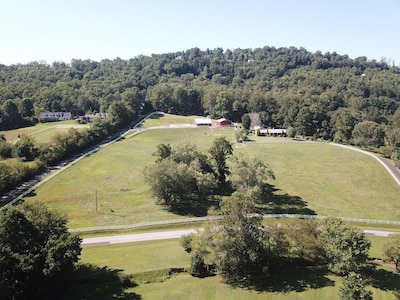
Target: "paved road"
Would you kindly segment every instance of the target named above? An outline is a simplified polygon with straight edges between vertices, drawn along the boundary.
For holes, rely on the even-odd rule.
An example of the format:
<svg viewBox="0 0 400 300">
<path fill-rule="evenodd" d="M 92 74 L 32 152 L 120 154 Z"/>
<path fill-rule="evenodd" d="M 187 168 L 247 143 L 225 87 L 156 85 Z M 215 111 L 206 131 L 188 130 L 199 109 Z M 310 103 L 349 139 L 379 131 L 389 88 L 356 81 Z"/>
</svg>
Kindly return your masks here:
<svg viewBox="0 0 400 300">
<path fill-rule="evenodd" d="M 85 238 L 82 242 L 81 246 L 88 246 L 109 244 L 113 244 L 133 242 L 146 241 L 167 239 L 180 238 L 181 236 L 196 232 L 198 230 L 192 229 L 188 230 L 171 231 L 135 234 L 111 236 L 89 238 Z"/>
<path fill-rule="evenodd" d="M 197 229 L 191 229 L 189 230 L 169 231 L 137 234 L 121 235 L 100 237 L 90 238 L 85 238 L 82 242 L 81 246 L 90 246 L 112 244 L 124 243 L 144 241 L 158 240 L 178 238 L 182 236 L 197 232 Z M 381 236 L 387 236 L 394 233 L 400 233 L 400 232 L 382 230 L 366 229 L 365 228 L 364 233 L 372 235 Z"/>
</svg>

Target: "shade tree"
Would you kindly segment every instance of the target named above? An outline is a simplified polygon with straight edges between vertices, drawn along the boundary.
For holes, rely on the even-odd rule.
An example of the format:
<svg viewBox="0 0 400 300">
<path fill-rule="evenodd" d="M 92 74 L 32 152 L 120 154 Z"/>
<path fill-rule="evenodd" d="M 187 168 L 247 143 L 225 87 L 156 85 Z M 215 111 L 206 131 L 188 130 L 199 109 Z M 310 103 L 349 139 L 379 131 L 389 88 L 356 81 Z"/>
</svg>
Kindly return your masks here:
<svg viewBox="0 0 400 300">
<path fill-rule="evenodd" d="M 53 299 L 55 294 L 59 293 L 67 287 L 71 282 L 75 264 L 78 260 L 81 250 L 81 238 L 68 232 L 66 225 L 66 218 L 58 212 L 50 211 L 41 204 L 25 205 L 18 207 L 9 206 L 0 211 L 0 240 L 1 244 L 0 251 L 0 290 L 5 299 Z"/>
<path fill-rule="evenodd" d="M 360 266 L 366 262 L 371 243 L 366 237 L 364 233 L 359 229 L 348 226 L 341 220 L 337 218 L 327 218 L 322 223 L 321 233 L 319 236 L 320 241 L 322 244 L 327 261 L 329 270 L 340 275 L 346 275 L 352 272 L 357 272 Z"/>
</svg>

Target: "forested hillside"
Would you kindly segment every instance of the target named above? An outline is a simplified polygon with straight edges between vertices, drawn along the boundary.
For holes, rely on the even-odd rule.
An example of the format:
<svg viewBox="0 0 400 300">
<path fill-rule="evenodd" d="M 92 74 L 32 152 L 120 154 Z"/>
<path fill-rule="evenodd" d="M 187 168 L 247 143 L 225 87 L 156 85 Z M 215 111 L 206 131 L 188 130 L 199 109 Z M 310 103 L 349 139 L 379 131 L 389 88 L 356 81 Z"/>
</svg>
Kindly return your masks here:
<svg viewBox="0 0 400 300">
<path fill-rule="evenodd" d="M 144 111 L 155 110 L 180 114 L 210 115 L 214 118 L 225 117 L 239 122 L 246 113 L 257 112 L 264 127 L 291 127 L 290 133 L 344 143 L 352 143 L 368 148 L 380 149 L 387 156 L 398 158 L 400 143 L 400 68 L 381 61 L 369 60 L 365 57 L 352 58 L 334 53 L 311 53 L 305 49 L 264 47 L 256 49 L 224 49 L 202 50 L 194 48 L 182 52 L 135 57 L 129 60 L 118 59 L 97 61 L 73 59 L 70 64 L 56 62 L 50 65 L 35 62 L 23 65 L 0 66 L 0 129 L 5 130 L 19 127 L 36 122 L 40 111 L 70 111 L 75 116 L 90 112 L 108 112 L 114 125 L 122 125 L 131 117 Z"/>
</svg>

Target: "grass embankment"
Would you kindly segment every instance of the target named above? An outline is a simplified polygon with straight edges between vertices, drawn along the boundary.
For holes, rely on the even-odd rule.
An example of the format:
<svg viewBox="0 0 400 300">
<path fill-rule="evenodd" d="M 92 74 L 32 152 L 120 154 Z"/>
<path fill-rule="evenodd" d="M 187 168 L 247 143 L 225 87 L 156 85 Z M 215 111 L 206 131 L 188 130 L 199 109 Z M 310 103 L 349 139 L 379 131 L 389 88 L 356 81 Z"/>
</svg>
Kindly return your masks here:
<svg viewBox="0 0 400 300">
<path fill-rule="evenodd" d="M 162 143 L 174 145 L 187 141 L 194 143 L 203 151 L 209 148 L 216 137 L 225 136 L 233 143 L 233 128 L 193 128 L 177 129 L 169 128 L 143 132 L 131 138 L 117 142 L 80 161 L 36 190 L 36 196 L 24 200 L 40 200 L 53 207 L 66 212 L 71 228 L 116 224 L 127 224 L 187 217 L 175 215 L 155 204 L 143 177 L 143 171 L 146 166 L 153 164 L 155 159 L 152 155 L 158 144 Z M 400 188 L 382 166 L 374 159 L 364 154 L 326 144 L 308 143 L 281 143 L 291 139 L 261 137 L 257 139 L 268 143 L 234 144 L 234 154 L 256 155 L 270 165 L 276 176 L 276 180 L 271 182 L 278 189 L 277 193 L 290 195 L 300 207 L 306 205 L 302 211 L 311 211 L 320 215 L 390 220 L 400 220 Z M 174 123 L 167 119 L 171 117 L 167 115 L 148 120 L 142 127 L 147 127 L 149 122 L 153 126 Z M 181 123 L 190 123 L 191 117 L 182 117 Z M 98 214 L 96 213 L 96 189 Z M 181 118 L 176 116 L 171 119 Z"/>
</svg>

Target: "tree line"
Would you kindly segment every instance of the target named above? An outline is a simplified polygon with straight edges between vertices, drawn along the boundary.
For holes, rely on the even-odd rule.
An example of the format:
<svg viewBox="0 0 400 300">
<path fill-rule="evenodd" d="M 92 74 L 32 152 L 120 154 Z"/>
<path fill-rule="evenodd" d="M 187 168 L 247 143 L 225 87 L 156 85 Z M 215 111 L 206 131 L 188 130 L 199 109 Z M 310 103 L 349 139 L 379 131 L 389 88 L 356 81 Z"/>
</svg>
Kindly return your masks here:
<svg viewBox="0 0 400 300">
<path fill-rule="evenodd" d="M 387 147 L 381 150 L 386 155 L 398 155 L 398 142 L 393 142 L 393 135 L 398 141 L 400 122 L 400 88 L 399 83 L 400 68 L 383 61 L 369 60 L 365 57 L 352 58 L 332 52 L 323 53 L 319 52 L 312 53 L 303 48 L 288 47 L 276 48 L 267 46 L 263 48 L 224 50 L 220 48 L 202 50 L 195 48 L 173 53 L 138 56 L 128 60 L 116 59 L 99 61 L 74 59 L 68 64 L 59 61 L 49 65 L 35 62 L 8 66 L 0 65 L 0 129 L 5 130 L 19 127 L 36 122 L 40 111 L 69 111 L 75 116 L 90 112 L 107 112 L 115 102 L 129 105 L 136 111 L 152 109 L 181 114 L 209 115 L 214 118 L 225 117 L 239 122 L 243 115 L 249 113 L 258 113 L 264 127 L 292 127 L 297 134 L 375 148 Z M 359 122 L 364 135 L 378 135 L 373 141 L 361 138 L 353 131 Z M 380 127 L 377 132 L 369 127 Z"/>
</svg>

